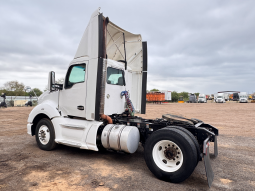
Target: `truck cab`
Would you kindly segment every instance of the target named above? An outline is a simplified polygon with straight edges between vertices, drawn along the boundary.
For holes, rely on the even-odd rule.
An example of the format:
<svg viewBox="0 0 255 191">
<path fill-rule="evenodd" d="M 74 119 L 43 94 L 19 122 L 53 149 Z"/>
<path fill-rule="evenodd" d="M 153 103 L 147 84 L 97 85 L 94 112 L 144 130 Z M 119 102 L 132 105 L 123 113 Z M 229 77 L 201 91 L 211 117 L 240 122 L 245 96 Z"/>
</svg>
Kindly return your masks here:
<svg viewBox="0 0 255 191">
<path fill-rule="evenodd" d="M 145 113 L 147 74 L 147 43 L 143 42 L 140 34 L 133 34 L 119 27 L 113 23 L 97 9 L 92 15 L 80 42 L 74 58 L 69 65 L 65 77 L 64 84 L 55 84 L 55 72 L 50 72 L 48 78 L 48 90 L 39 97 L 38 104 L 32 111 L 29 116 L 27 129 L 29 134 L 36 135 L 36 126 L 41 117 L 45 117 L 49 118 L 54 126 L 56 143 L 64 144 L 97 151 L 96 139 L 98 130 L 104 119 L 109 119 L 109 116 L 121 114 L 130 108 L 126 103 L 126 95 L 132 102 L 132 114 L 138 113 L 143 114 Z"/>
<path fill-rule="evenodd" d="M 248 96 L 247 92 L 240 92 L 239 97 L 239 102 L 242 103 L 248 103 Z"/>
<path fill-rule="evenodd" d="M 206 95 L 204 94 L 199 94 L 198 103 L 207 103 Z"/>
<path fill-rule="evenodd" d="M 225 103 L 225 98 L 224 93 L 218 93 L 217 96 L 216 103 Z"/>
<path fill-rule="evenodd" d="M 189 103 L 197 103 L 197 98 L 195 94 L 191 93 L 189 96 Z"/>
</svg>

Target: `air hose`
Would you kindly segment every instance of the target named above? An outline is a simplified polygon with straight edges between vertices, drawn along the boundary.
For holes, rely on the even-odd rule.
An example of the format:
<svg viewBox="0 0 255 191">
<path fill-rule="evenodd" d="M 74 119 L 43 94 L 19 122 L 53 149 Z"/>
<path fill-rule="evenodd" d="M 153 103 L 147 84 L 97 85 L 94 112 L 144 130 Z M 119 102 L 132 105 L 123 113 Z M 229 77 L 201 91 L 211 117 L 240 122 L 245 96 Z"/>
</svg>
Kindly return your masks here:
<svg viewBox="0 0 255 191">
<path fill-rule="evenodd" d="M 124 96 L 125 95 L 126 102 L 127 104 L 128 110 L 131 116 L 134 116 L 135 110 L 133 105 L 130 99 L 127 91 L 122 91 L 121 94 L 121 96 Z"/>
</svg>

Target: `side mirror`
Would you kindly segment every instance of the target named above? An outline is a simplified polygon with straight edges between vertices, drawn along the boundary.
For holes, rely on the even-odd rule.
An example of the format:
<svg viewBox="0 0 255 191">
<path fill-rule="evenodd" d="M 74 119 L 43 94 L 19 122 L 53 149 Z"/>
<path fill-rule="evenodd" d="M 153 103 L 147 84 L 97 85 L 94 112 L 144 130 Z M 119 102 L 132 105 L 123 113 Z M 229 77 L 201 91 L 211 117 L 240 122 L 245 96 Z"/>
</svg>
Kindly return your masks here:
<svg viewBox="0 0 255 191">
<path fill-rule="evenodd" d="M 56 72 L 52 71 L 50 73 L 49 71 L 48 84 L 48 90 L 50 91 L 54 91 L 55 89 L 55 73 Z"/>
</svg>

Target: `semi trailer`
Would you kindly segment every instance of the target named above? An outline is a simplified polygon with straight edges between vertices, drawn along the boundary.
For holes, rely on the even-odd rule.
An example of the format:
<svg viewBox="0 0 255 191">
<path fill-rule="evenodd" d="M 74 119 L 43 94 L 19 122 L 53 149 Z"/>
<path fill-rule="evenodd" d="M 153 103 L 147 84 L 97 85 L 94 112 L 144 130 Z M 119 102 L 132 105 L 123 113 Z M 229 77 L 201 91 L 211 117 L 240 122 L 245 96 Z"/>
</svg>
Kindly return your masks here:
<svg viewBox="0 0 255 191">
<path fill-rule="evenodd" d="M 239 101 L 239 93 L 233 93 L 233 101 Z"/>
<path fill-rule="evenodd" d="M 165 95 L 165 101 L 171 101 L 171 91 L 167 90 L 162 90 L 161 93 L 162 91 Z"/>
<path fill-rule="evenodd" d="M 98 151 L 102 149 L 125 153 L 135 153 L 139 144 L 144 147 L 144 159 L 149 169 L 157 178 L 174 183 L 182 182 L 190 176 L 200 160 L 204 162 L 208 185 L 211 186 L 214 176 L 210 162 L 209 149 L 210 142 L 214 142 L 214 156 L 218 155 L 217 139 L 218 129 L 198 119 L 192 118 L 191 119 L 165 113 L 160 119 L 145 119 L 134 115 L 137 114 L 145 114 L 146 108 L 147 61 L 147 42 L 142 41 L 141 34 L 133 34 L 119 27 L 102 14 L 98 8 L 92 15 L 81 40 L 77 51 L 66 72 L 64 84 L 55 84 L 55 71 L 49 72 L 48 81 L 48 90 L 39 97 L 38 104 L 29 114 L 27 128 L 28 134 L 34 136 L 39 148 L 43 150 L 53 150 L 58 144 L 62 144 L 83 149 Z"/>
</svg>

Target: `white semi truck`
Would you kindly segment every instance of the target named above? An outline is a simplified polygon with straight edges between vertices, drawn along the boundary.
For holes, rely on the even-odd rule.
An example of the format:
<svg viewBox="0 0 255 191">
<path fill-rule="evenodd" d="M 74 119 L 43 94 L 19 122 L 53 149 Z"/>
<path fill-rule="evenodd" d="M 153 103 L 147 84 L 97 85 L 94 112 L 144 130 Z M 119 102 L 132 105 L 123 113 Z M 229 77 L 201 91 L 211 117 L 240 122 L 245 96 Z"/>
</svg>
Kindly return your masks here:
<svg viewBox="0 0 255 191">
<path fill-rule="evenodd" d="M 239 95 L 239 102 L 242 103 L 248 103 L 248 96 L 247 92 L 240 92 Z"/>
<path fill-rule="evenodd" d="M 207 103 L 206 95 L 204 94 L 199 94 L 198 103 Z"/>
<path fill-rule="evenodd" d="M 225 94 L 223 93 L 219 93 L 217 94 L 216 103 L 225 103 L 226 102 L 225 99 Z"/>
<path fill-rule="evenodd" d="M 229 93 L 224 93 L 224 97 L 225 101 L 229 101 Z"/>
<path fill-rule="evenodd" d="M 39 98 L 39 103 L 31 112 L 28 117 L 27 132 L 35 138 L 39 148 L 43 150 L 52 150 L 59 144 L 97 151 L 101 148 L 114 151 L 132 153 L 136 151 L 140 142 L 144 148 L 144 156 L 147 166 L 154 175 L 160 179 L 176 183 L 181 182 L 188 178 L 192 173 L 199 161 L 203 159 L 209 186 L 211 186 L 214 176 L 210 163 L 209 150 L 209 143 L 214 141 L 214 155 L 218 155 L 217 143 L 218 129 L 197 119 L 189 119 L 169 114 L 163 115 L 161 119 L 145 119 L 133 115 L 136 113 L 145 114 L 146 106 L 147 60 L 147 43 L 142 41 L 141 35 L 128 32 L 114 24 L 98 10 L 93 13 L 81 40 L 77 51 L 67 70 L 64 85 L 55 83 L 55 75 L 53 71 L 49 73 L 48 84 L 49 91 L 44 92 Z"/>
</svg>

